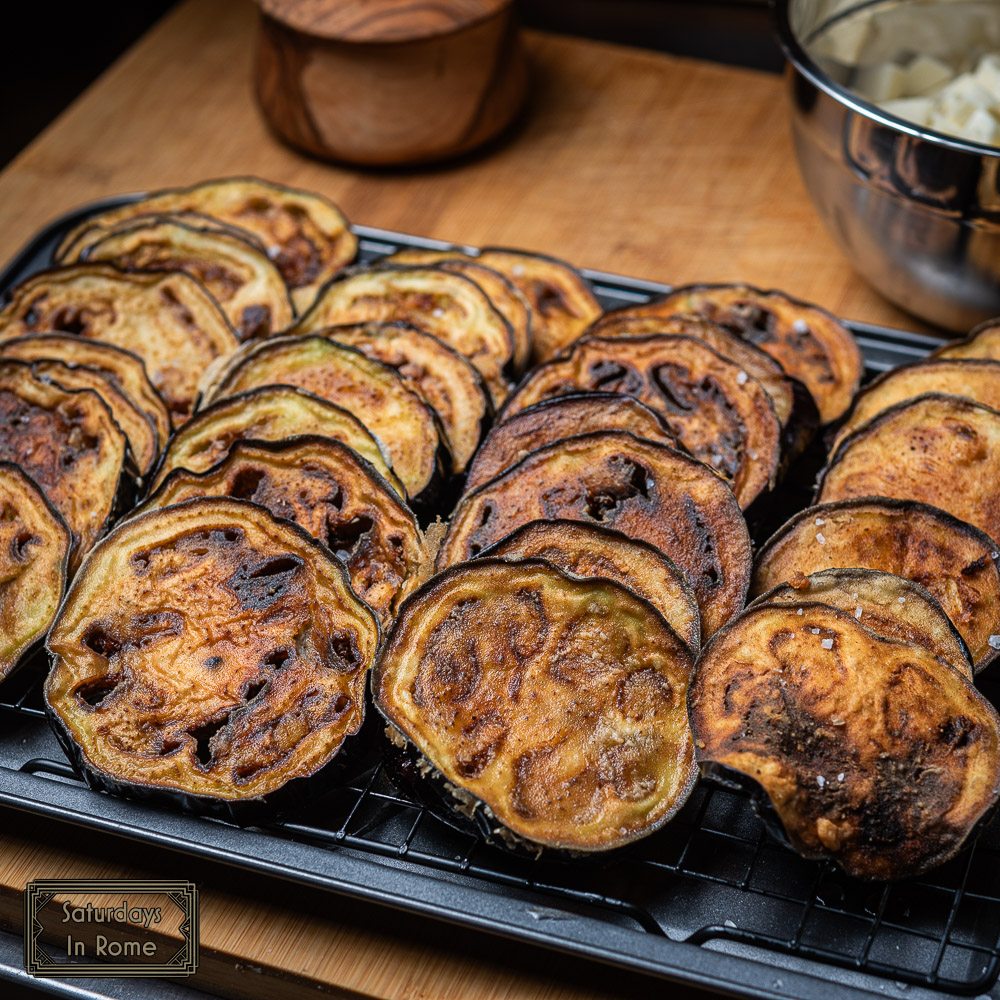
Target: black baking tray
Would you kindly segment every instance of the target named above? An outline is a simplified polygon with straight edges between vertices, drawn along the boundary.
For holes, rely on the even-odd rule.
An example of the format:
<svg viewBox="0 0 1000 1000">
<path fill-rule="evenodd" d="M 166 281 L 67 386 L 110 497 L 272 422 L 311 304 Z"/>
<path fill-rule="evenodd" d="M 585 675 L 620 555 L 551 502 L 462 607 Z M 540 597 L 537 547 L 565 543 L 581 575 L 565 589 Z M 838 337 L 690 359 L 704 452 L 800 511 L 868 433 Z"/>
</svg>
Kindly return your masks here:
<svg viewBox="0 0 1000 1000">
<path fill-rule="evenodd" d="M 375 760 L 361 763 L 347 784 L 268 827 L 242 828 L 89 791 L 66 761 L 42 711 L 39 682 L 45 666 L 38 662 L 0 686 L 0 802 L 11 825 L 20 811 L 164 847 L 318 888 L 638 971 L 656 977 L 747 997 L 902 997 L 1000 995 L 1000 824 L 987 829 L 972 849 L 920 879 L 890 885 L 856 882 L 825 863 L 803 861 L 768 836 L 743 791 L 717 779 L 703 780 L 680 815 L 662 831 L 602 863 L 533 862 L 513 857 L 453 829 L 393 789 Z M 866 324 L 848 323 L 862 347 L 869 375 L 923 356 L 941 342 L 937 338 Z M 63 233 L 95 211 L 128 201 L 120 198 L 88 206 L 49 225 L 0 273 L 0 292 L 52 262 L 52 252 Z M 609 308 L 644 301 L 670 286 L 585 270 L 602 304 Z M 403 247 L 446 247 L 452 244 L 356 225 L 362 262 Z M 996 701 L 1000 687 L 987 680 L 983 690 Z"/>
</svg>

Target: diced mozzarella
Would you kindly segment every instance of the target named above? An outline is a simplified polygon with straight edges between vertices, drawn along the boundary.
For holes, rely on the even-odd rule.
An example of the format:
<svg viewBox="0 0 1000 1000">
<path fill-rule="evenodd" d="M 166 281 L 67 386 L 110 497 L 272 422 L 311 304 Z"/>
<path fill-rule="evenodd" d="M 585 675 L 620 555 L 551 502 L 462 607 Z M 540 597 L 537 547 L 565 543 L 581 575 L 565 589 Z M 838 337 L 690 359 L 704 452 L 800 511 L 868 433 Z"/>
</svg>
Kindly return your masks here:
<svg viewBox="0 0 1000 1000">
<path fill-rule="evenodd" d="M 996 103 L 1000 105 L 1000 54 L 989 54 L 982 58 L 975 72 L 975 78 L 977 83 L 986 90 L 990 92 Z"/>
<path fill-rule="evenodd" d="M 920 125 L 929 125 L 932 103 L 932 99 L 925 97 L 909 97 L 889 101 L 881 102 L 880 107 L 887 112 L 906 121 Z"/>
<path fill-rule="evenodd" d="M 1000 141 L 1000 123 L 990 112 L 978 107 L 970 116 L 963 126 L 954 129 L 954 134 L 969 140 L 990 145 L 997 145 Z"/>
<path fill-rule="evenodd" d="M 853 85 L 855 90 L 867 99 L 877 103 L 902 97 L 905 77 L 904 71 L 893 62 L 884 62 L 869 66 L 857 68 Z"/>
<path fill-rule="evenodd" d="M 902 94 L 906 97 L 916 97 L 928 94 L 949 81 L 954 76 L 955 70 L 946 63 L 934 57 L 922 54 L 913 59 L 905 68 Z"/>
</svg>

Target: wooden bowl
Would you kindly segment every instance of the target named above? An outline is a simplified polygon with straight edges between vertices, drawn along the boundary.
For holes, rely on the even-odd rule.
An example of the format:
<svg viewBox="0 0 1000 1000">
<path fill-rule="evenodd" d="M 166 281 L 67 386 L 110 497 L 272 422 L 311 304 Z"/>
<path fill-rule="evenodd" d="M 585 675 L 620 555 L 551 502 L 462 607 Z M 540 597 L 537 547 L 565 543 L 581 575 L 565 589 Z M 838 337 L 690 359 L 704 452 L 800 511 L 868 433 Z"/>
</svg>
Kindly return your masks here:
<svg viewBox="0 0 1000 1000">
<path fill-rule="evenodd" d="M 526 68 L 511 0 L 257 0 L 261 11 L 255 63 L 256 97 L 273 130 L 290 144 L 318 157 L 368 165 L 395 165 L 433 161 L 467 152 L 496 135 L 515 117 L 526 93 Z"/>
</svg>

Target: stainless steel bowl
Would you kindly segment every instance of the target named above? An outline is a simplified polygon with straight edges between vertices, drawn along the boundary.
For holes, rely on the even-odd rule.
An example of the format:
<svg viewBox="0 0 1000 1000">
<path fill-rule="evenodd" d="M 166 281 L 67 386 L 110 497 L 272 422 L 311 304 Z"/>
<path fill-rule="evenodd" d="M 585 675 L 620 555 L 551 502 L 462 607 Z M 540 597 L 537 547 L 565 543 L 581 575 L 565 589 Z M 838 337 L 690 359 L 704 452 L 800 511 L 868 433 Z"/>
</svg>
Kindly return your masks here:
<svg viewBox="0 0 1000 1000">
<path fill-rule="evenodd" d="M 975 20 L 972 45 L 1000 52 L 1000 3 L 978 0 L 771 0 L 778 33 L 790 64 L 788 77 L 795 148 L 806 187 L 828 230 L 863 277 L 891 301 L 929 322 L 961 332 L 1000 312 L 1000 150 L 942 134 L 898 119 L 851 92 L 838 77 L 838 63 L 821 53 L 831 51 L 833 35 L 858 30 L 861 18 L 879 18 L 879 58 L 888 60 L 916 50 L 954 58 L 963 18 Z"/>
</svg>

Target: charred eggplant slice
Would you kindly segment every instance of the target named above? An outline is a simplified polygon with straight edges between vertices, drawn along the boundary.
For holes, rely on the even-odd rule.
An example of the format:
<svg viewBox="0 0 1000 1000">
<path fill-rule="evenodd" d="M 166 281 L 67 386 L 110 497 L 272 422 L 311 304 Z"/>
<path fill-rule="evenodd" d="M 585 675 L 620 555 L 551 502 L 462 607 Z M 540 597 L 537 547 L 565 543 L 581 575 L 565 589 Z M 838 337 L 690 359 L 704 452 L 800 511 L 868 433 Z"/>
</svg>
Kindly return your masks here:
<svg viewBox="0 0 1000 1000">
<path fill-rule="evenodd" d="M 864 496 L 882 496 L 914 500 L 932 504 L 981 529 L 994 540 L 1000 538 L 1000 508 L 995 487 L 1000 478 L 1000 412 L 956 396 L 929 394 L 890 407 L 843 441 L 820 479 L 815 502 L 824 503 Z"/>
<path fill-rule="evenodd" d="M 292 520 L 332 551 L 347 567 L 352 589 L 375 611 L 384 627 L 390 623 L 402 600 L 415 588 L 422 557 L 422 537 L 412 513 L 373 466 L 337 440 L 312 436 L 272 442 L 236 441 L 225 458 L 203 474 L 175 468 L 142 509 L 161 508 L 199 496 L 226 496 L 263 505 L 276 517 Z"/>
<path fill-rule="evenodd" d="M 870 383 L 855 397 L 854 404 L 837 432 L 829 450 L 833 451 L 850 435 L 878 415 L 894 405 L 926 394 L 935 393 L 963 396 L 995 409 L 1000 409 L 1000 362 L 987 360 L 974 360 L 926 359 L 919 362 L 898 367 L 881 375 Z"/>
<path fill-rule="evenodd" d="M 688 647 L 696 653 L 700 646 L 700 614 L 695 594 L 682 571 L 663 553 L 651 545 L 598 525 L 566 520 L 541 520 L 528 523 L 488 548 L 478 558 L 499 558 L 507 561 L 543 559 L 571 576 L 587 578 L 605 578 L 620 583 L 651 603 Z"/>
<path fill-rule="evenodd" d="M 252 233 L 260 239 L 291 290 L 294 303 L 299 311 L 309 306 L 321 285 L 354 259 L 357 251 L 357 240 L 338 207 L 320 195 L 257 179 L 244 177 L 210 180 L 188 188 L 160 191 L 128 204 L 88 218 L 65 237 L 57 251 L 57 259 L 62 260 L 124 220 L 140 215 L 193 212 L 209 216 Z"/>
<path fill-rule="evenodd" d="M 0 605 L 0 681 L 10 675 L 45 635 L 59 608 L 66 583 L 72 535 L 64 519 L 38 486 L 18 466 L 8 462 L 0 462 Z"/>
<path fill-rule="evenodd" d="M 440 418 L 453 460 L 453 471 L 460 473 L 471 459 L 493 414 L 491 398 L 478 372 L 465 357 L 436 337 L 406 323 L 370 323 L 329 328 L 320 332 L 324 336 L 362 351 L 366 355 L 394 368 L 414 385 Z"/>
<path fill-rule="evenodd" d="M 365 355 L 361 351 L 320 335 L 275 338 L 259 344 L 250 344 L 236 354 L 216 382 L 207 402 L 266 385 L 290 385 L 313 393 L 353 413 L 386 449 L 394 470 L 414 502 L 423 503 L 437 495 L 446 468 L 450 469 L 451 461 L 439 430 L 439 420 L 431 407 L 407 385 L 406 379 L 395 369 Z"/>
<path fill-rule="evenodd" d="M 46 704 L 65 749 L 92 786 L 120 794 L 159 799 L 231 819 L 278 804 L 295 783 L 312 777 L 335 759 L 363 722 L 365 681 L 380 639 L 375 614 L 352 592 L 343 565 L 295 524 L 276 521 L 264 507 L 211 496 L 139 515 L 122 523 L 93 552 L 72 585 L 47 642 L 53 664 L 44 688 Z"/>
<path fill-rule="evenodd" d="M 382 267 L 372 270 L 357 270 L 334 279 L 323 288 L 315 303 L 296 323 L 289 333 L 296 334 L 312 333 L 330 326 L 382 321 L 404 321 L 436 336 L 468 358 L 483 377 L 496 403 L 502 401 L 507 391 L 503 374 L 513 355 L 513 336 L 510 326 L 495 308 L 480 287 L 464 276 L 434 268 Z"/>
<path fill-rule="evenodd" d="M 833 568 L 859 568 L 882 571 L 907 578 L 927 589 L 938 601 L 970 649 L 977 671 L 982 669 L 1000 650 L 1000 555 L 994 542 L 982 531 L 937 508 L 923 503 L 879 497 L 869 497 L 811 507 L 789 520 L 760 550 L 755 565 L 751 593 L 758 596 L 787 581 L 803 587 L 808 576 Z"/>
<path fill-rule="evenodd" d="M 531 405 L 496 424 L 477 453 L 466 478 L 465 491 L 470 491 L 505 471 L 533 451 L 564 438 L 584 433 L 612 430 L 628 431 L 639 437 L 677 447 L 677 440 L 657 413 L 633 397 L 617 393 L 595 393 L 560 396 Z"/>
<path fill-rule="evenodd" d="M 547 563 L 484 560 L 456 567 L 430 581 L 406 602 L 377 659 L 372 686 L 376 704 L 396 737 L 408 741 L 444 800 L 477 823 L 487 838 L 507 844 L 577 853 L 607 851 L 648 835 L 670 820 L 686 799 L 695 781 L 693 745 L 684 707 L 692 655 L 651 604 L 611 581 L 572 579 Z"/>
<path fill-rule="evenodd" d="M 948 342 L 933 352 L 931 357 L 951 359 L 976 359 L 1000 361 L 1000 322 L 994 319 L 981 324 L 972 330 L 966 338 Z"/>
<path fill-rule="evenodd" d="M 278 441 L 294 436 L 313 435 L 331 438 L 347 445 L 376 469 L 403 498 L 406 491 L 391 469 L 376 440 L 362 423 L 348 411 L 312 394 L 290 386 L 267 386 L 222 399 L 206 409 L 199 411 L 171 440 L 152 479 L 151 490 L 156 488 L 171 470 L 182 468 L 197 473 L 204 472 L 223 459 L 233 444 L 240 440 Z"/>
<path fill-rule="evenodd" d="M 971 655 L 963 639 L 937 600 L 922 586 L 897 575 L 874 570 L 850 568 L 826 570 L 791 583 L 780 584 L 755 600 L 750 607 L 766 604 L 792 605 L 798 608 L 807 603 L 820 603 L 829 605 L 851 614 L 877 636 L 922 645 L 972 680 L 973 674 Z"/>
<path fill-rule="evenodd" d="M 175 425 L 187 418 L 196 395 L 199 375 L 214 359 L 229 354 L 239 345 L 235 334 L 214 299 L 196 280 L 183 273 L 126 273 L 104 264 L 83 264 L 37 273 L 11 290 L 9 302 L 0 313 L 0 342 L 36 333 L 58 332 L 104 341 L 134 352 L 142 358 L 154 385 L 169 408 Z"/>
<path fill-rule="evenodd" d="M 262 250 L 229 233 L 201 230 L 173 221 L 159 219 L 109 233 L 88 246 L 82 256 L 83 261 L 108 263 L 127 271 L 183 271 L 201 282 L 214 297 L 241 339 L 265 337 L 291 326 L 294 314 L 291 301 L 279 270 Z"/>
<path fill-rule="evenodd" d="M 746 524 L 729 486 L 704 464 L 668 446 L 637 438 L 628 432 L 614 431 L 570 437 L 532 452 L 512 468 L 465 496 L 456 509 L 437 557 L 438 569 L 472 558 L 528 521 L 557 518 L 600 524 L 654 545 L 682 568 L 695 593 L 702 616 L 702 636 L 709 636 L 743 606 L 751 569 L 750 543 Z"/>
<path fill-rule="evenodd" d="M 775 483 L 781 455 L 781 428 L 770 399 L 760 383 L 739 366 L 721 356 L 705 342 L 691 337 L 656 335 L 639 338 L 585 338 L 561 356 L 532 370 L 509 398 L 501 414 L 501 420 L 543 400 L 575 392 L 602 390 L 632 395 L 659 413 L 672 433 L 689 452 L 732 482 L 734 491 L 743 509 Z"/>
<path fill-rule="evenodd" d="M 787 373 L 803 382 L 814 397 L 822 422 L 829 423 L 840 417 L 849 406 L 863 373 L 863 359 L 853 336 L 833 315 L 815 306 L 794 299 L 778 291 L 764 291 L 744 285 L 692 285 L 631 309 L 630 315 L 667 316 L 678 314 L 695 314 L 703 316 L 756 345 L 780 362 Z"/>
<path fill-rule="evenodd" d="M 101 341 L 89 340 L 71 335 L 40 334 L 0 342 L 0 358 L 9 358 L 26 361 L 57 360 L 70 365 L 82 365 L 99 371 L 118 386 L 150 419 L 155 427 L 159 444 L 164 446 L 171 433 L 170 412 L 149 379 L 142 359 L 134 353 Z"/>
<path fill-rule="evenodd" d="M 848 613 L 820 604 L 804 604 L 802 616 L 794 606 L 766 605 L 750 609 L 716 635 L 699 657 L 689 694 L 689 709 L 700 761 L 714 762 L 744 774 L 766 792 L 793 847 L 805 857 L 830 859 L 851 876 L 864 879 L 899 879 L 919 875 L 955 856 L 992 812 L 1000 794 L 1000 716 L 967 679 L 921 646 L 880 638 Z"/>
</svg>

